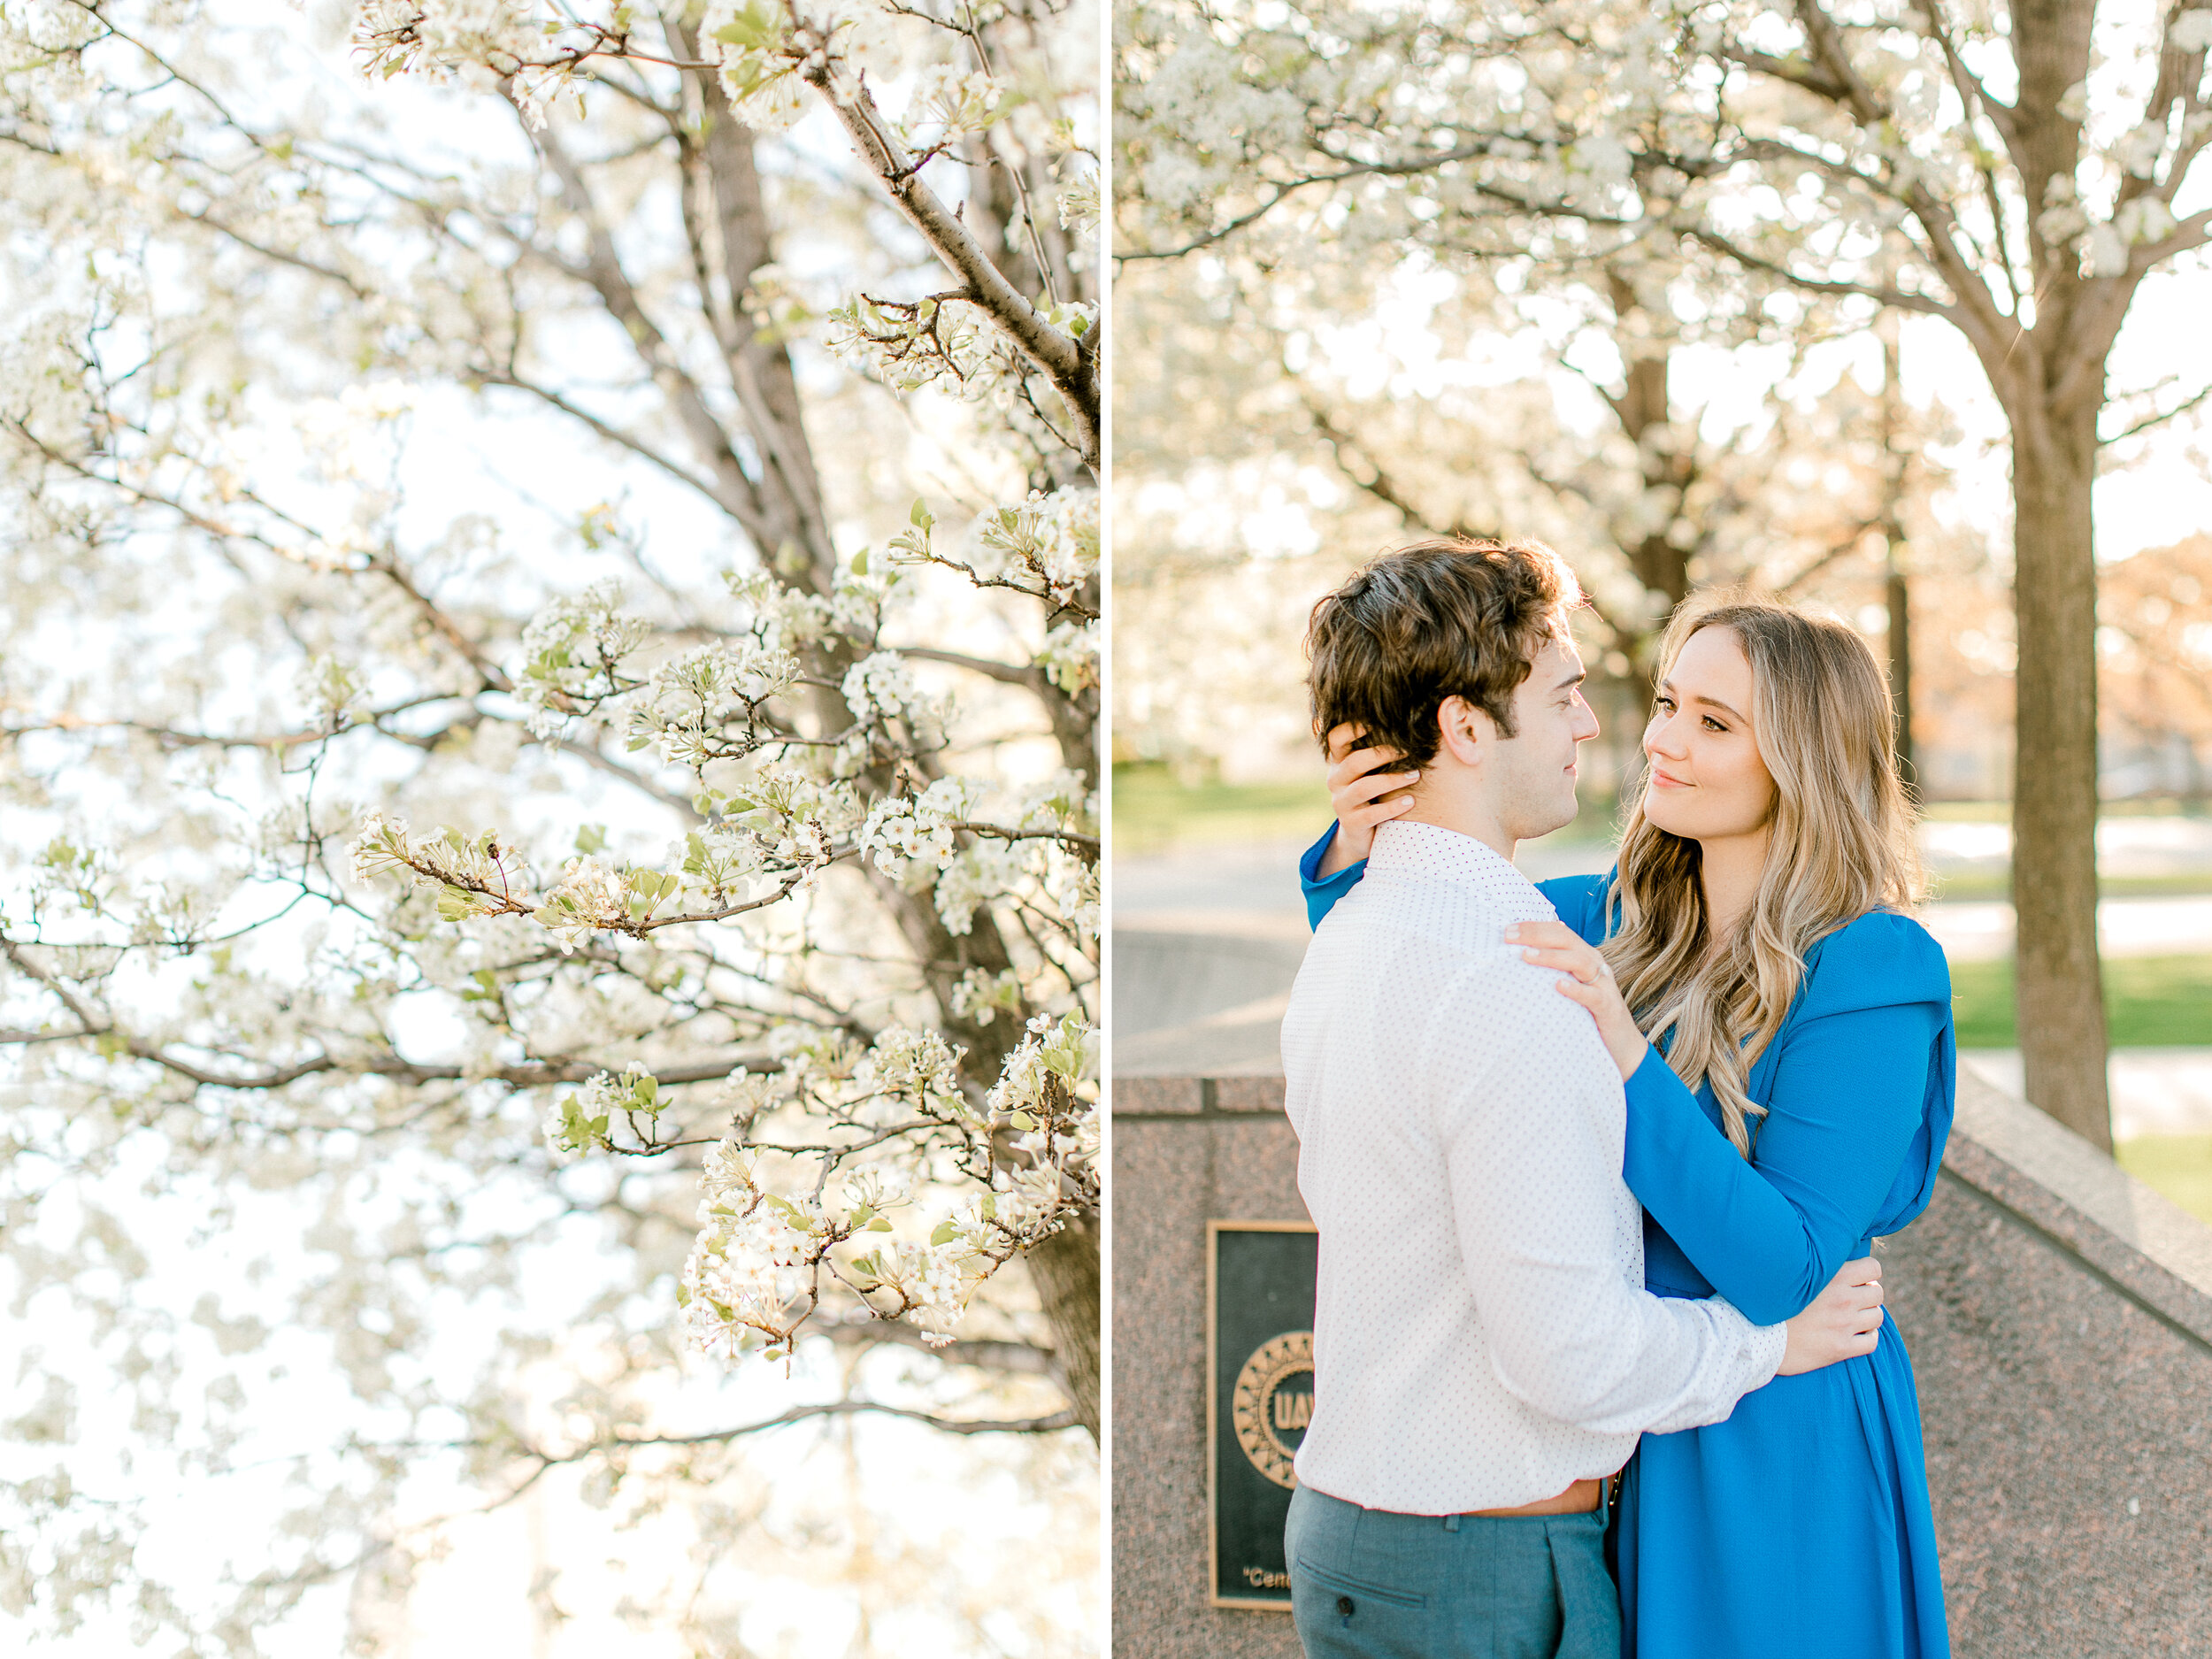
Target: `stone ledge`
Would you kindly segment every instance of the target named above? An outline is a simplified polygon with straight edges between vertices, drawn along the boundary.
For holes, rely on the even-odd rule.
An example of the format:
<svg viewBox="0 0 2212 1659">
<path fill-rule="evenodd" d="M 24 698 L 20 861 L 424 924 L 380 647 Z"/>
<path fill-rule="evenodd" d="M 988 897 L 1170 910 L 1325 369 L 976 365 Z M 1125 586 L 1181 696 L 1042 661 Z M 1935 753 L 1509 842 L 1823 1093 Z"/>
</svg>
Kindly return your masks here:
<svg viewBox="0 0 2212 1659">
<path fill-rule="evenodd" d="M 1956 1114 L 1943 1164 L 1945 1173 L 2001 1209 L 2186 1335 L 2212 1348 L 2212 1228 L 2123 1171 L 2095 1147 L 2029 1104 L 2006 1094 L 1970 1069 L 1961 1068 Z M 1118 1074 L 1110 1091 L 1112 1115 L 1141 1118 L 1282 1111 L 1285 1082 L 1279 1074 L 1223 1074 L 1202 1079 Z"/>
<path fill-rule="evenodd" d="M 1961 1070 L 1956 1117 L 1944 1160 L 1944 1171 L 2074 1258 L 2179 1333 L 2212 1349 L 2212 1228 L 2131 1176 L 2092 1144 L 2024 1101 L 2009 1096 L 1970 1071 Z"/>
</svg>

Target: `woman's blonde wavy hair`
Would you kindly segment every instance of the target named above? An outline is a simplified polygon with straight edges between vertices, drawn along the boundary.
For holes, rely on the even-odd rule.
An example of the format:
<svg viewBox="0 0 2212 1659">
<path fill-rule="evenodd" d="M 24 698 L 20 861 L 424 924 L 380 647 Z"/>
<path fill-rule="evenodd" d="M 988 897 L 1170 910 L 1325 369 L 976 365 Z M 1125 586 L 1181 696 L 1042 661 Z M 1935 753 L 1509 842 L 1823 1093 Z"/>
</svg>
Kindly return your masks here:
<svg viewBox="0 0 2212 1659">
<path fill-rule="evenodd" d="M 1661 643 L 1659 680 L 1666 680 L 1687 641 L 1705 628 L 1727 627 L 1736 637 L 1752 669 L 1754 739 L 1775 785 L 1769 844 L 1755 902 L 1715 949 L 1700 879 L 1701 845 L 1652 826 L 1641 810 L 1650 764 L 1647 755 L 1626 823 L 1608 905 L 1618 907 L 1618 927 L 1601 949 L 1640 1027 L 1655 1046 L 1667 1037 L 1667 1064 L 1692 1087 L 1710 1081 L 1731 1141 L 1748 1158 L 1753 1140 L 1749 1120 L 1766 1110 L 1747 1096 L 1748 1071 L 1780 1027 L 1801 983 L 1808 951 L 1822 937 L 1873 909 L 1909 912 L 1924 899 L 1928 880 L 1914 833 L 1914 810 L 1897 777 L 1891 697 L 1884 672 L 1863 638 L 1843 623 L 1764 599 L 1732 595 L 1678 610 Z"/>
</svg>

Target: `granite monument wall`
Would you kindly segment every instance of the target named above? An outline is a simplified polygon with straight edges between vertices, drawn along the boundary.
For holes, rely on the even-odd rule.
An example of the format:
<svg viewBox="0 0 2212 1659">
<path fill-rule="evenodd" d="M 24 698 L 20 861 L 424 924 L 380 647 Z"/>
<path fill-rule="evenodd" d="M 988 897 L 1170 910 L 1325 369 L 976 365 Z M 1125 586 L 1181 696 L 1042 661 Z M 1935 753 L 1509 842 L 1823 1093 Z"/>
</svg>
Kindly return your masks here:
<svg viewBox="0 0 2212 1659">
<path fill-rule="evenodd" d="M 1888 1302 L 1916 1365 L 1953 1645 L 1960 1659 L 2076 1659 L 2212 1653 L 2212 1233 L 2042 1114 L 1962 1072 L 1957 1123 L 1931 1209 L 1881 1249 Z M 1138 1659 L 1294 1659 L 1300 1650 L 1287 1614 L 1210 1608 L 1207 1589 L 1204 1240 L 1207 1219 L 1304 1220 L 1279 1077 L 1117 1077 L 1113 1086 L 1114 1652 Z"/>
</svg>

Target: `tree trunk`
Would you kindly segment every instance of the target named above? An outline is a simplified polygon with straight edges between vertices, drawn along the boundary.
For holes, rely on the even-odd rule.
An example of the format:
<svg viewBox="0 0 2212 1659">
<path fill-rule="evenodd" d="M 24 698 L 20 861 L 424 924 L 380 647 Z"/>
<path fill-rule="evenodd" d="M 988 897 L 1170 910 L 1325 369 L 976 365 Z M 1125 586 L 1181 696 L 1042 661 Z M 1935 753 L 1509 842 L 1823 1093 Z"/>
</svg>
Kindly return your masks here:
<svg viewBox="0 0 2212 1659">
<path fill-rule="evenodd" d="M 1024 1259 L 1054 1335 L 1057 1369 L 1076 1415 L 1095 1442 L 1100 1439 L 1101 1343 L 1101 1272 L 1097 1221 L 1086 1217 L 1070 1221 L 1064 1229 L 1026 1254 Z"/>
<path fill-rule="evenodd" d="M 2016 1012 L 2027 1097 L 2035 1105 L 2108 1152 L 2111 1145 L 2105 1016 L 2096 938 L 2097 741 L 2094 571 L 2091 501 L 2096 449 L 2096 399 L 2084 411 L 2054 415 L 2037 384 L 2013 406 L 2016 626 L 2016 754 L 2013 795 L 2013 895 L 2017 914 Z"/>
<path fill-rule="evenodd" d="M 727 343 L 730 377 L 751 453 L 751 477 L 761 507 L 757 551 L 764 563 L 787 581 L 816 595 L 832 592 L 837 566 L 833 536 L 788 354 L 780 342 L 761 340 L 742 316 L 741 296 L 754 273 L 775 257 L 753 148 L 757 136 L 737 121 L 715 76 L 703 73 L 699 82 L 705 116 L 703 151 L 712 184 L 713 227 L 741 338 Z M 986 1087 L 995 1079 L 999 1033 L 952 1014 L 951 991 L 966 968 L 996 973 L 1012 961 L 1004 939 L 989 913 L 978 914 L 968 934 L 956 937 L 945 926 L 931 901 L 879 877 L 873 883 L 912 950 L 948 1037 L 966 1050 L 974 1079 Z M 1099 1254 L 1096 1226 L 1089 1222 L 1068 1229 L 1030 1255 L 1031 1269 L 1076 1409 L 1094 1437 L 1098 1434 Z M 820 682 L 803 692 L 818 733 L 835 732 L 849 718 L 837 684 L 853 656 L 833 634 L 817 645 L 810 669 Z M 1071 703 L 1047 682 L 1032 687 L 1063 743 L 1094 744 L 1096 693 Z M 727 431 L 703 457 L 710 466 L 741 451 Z"/>
<path fill-rule="evenodd" d="M 1902 411 L 1898 320 L 1893 313 L 1884 318 L 1878 329 L 1885 369 L 1880 419 L 1883 451 L 1881 527 L 1885 541 L 1888 672 L 1894 724 L 1895 768 L 1901 782 L 1916 803 L 1920 797 L 1913 732 L 1910 599 L 1903 519 L 1908 453 L 1900 442 Z"/>
<path fill-rule="evenodd" d="M 1888 618 L 1888 672 L 1893 708 L 1897 772 L 1901 782 L 1916 803 L 1920 799 L 1920 790 L 1912 730 L 1913 719 L 1909 591 L 1908 579 L 1897 560 L 1894 544 L 1886 574 L 1886 591 Z"/>
</svg>

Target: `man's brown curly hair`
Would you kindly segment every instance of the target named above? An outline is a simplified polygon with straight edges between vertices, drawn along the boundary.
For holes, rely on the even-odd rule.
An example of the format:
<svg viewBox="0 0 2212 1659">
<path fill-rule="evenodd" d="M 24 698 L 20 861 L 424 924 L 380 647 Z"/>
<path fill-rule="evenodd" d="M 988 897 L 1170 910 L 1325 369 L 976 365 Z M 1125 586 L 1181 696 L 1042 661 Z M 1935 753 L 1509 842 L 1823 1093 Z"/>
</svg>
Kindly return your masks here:
<svg viewBox="0 0 2212 1659">
<path fill-rule="evenodd" d="M 1428 765 L 1440 747 L 1439 706 L 1454 695 L 1485 710 L 1504 736 L 1513 736 L 1512 698 L 1547 641 L 1565 633 L 1565 612 L 1582 600 L 1578 584 L 1564 561 L 1544 543 L 1444 537 L 1416 542 L 1382 556 L 1313 607 L 1306 640 L 1314 734 L 1326 750 L 1328 733 L 1345 722 L 1365 730 L 1365 745 L 1394 748 L 1415 768 Z"/>
</svg>

